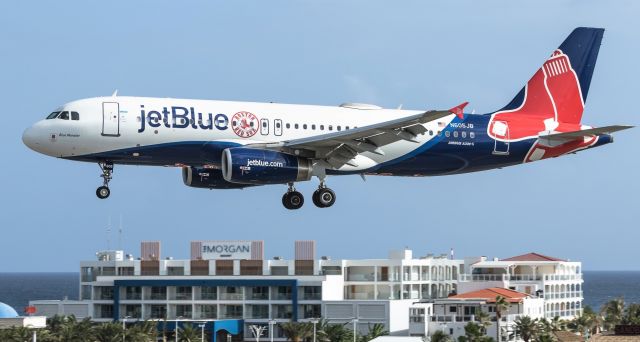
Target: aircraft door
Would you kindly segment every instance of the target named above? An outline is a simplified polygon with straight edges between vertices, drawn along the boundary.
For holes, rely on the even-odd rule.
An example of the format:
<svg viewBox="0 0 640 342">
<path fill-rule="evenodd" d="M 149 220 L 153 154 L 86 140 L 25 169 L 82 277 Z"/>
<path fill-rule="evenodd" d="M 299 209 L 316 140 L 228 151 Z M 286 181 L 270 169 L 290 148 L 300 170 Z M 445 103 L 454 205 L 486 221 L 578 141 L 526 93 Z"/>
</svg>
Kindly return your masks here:
<svg viewBox="0 0 640 342">
<path fill-rule="evenodd" d="M 494 121 L 492 125 L 491 130 L 493 134 L 497 138 L 493 141 L 495 142 L 493 154 L 502 155 L 509 155 L 509 143 L 510 135 L 508 123 L 505 121 Z"/>
<path fill-rule="evenodd" d="M 103 111 L 102 130 L 102 136 L 120 136 L 119 129 L 120 118 L 119 111 L 119 104 L 116 102 L 103 102 L 102 106 Z"/>
<path fill-rule="evenodd" d="M 277 136 L 281 136 L 282 134 L 282 120 L 280 119 L 275 119 L 274 122 L 274 134 Z"/>
</svg>

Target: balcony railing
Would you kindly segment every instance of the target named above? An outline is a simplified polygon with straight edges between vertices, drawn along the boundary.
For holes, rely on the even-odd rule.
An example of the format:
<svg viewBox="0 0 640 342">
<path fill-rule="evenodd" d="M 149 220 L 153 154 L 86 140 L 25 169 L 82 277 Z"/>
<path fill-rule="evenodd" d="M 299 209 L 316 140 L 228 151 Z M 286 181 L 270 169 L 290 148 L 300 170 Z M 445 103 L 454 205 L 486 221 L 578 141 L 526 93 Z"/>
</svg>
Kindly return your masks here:
<svg viewBox="0 0 640 342">
<path fill-rule="evenodd" d="M 460 274 L 460 281 L 464 282 L 477 281 L 541 281 L 544 277 L 540 275 L 524 274 L 517 275 L 501 274 Z"/>
<path fill-rule="evenodd" d="M 547 299 L 553 299 L 574 298 L 583 298 L 583 292 L 581 291 L 575 291 L 571 292 L 553 293 L 545 293 L 544 298 Z"/>
<path fill-rule="evenodd" d="M 544 280 L 547 281 L 554 281 L 573 280 L 582 280 L 582 275 L 580 274 L 571 274 L 569 275 L 544 275 Z"/>
</svg>

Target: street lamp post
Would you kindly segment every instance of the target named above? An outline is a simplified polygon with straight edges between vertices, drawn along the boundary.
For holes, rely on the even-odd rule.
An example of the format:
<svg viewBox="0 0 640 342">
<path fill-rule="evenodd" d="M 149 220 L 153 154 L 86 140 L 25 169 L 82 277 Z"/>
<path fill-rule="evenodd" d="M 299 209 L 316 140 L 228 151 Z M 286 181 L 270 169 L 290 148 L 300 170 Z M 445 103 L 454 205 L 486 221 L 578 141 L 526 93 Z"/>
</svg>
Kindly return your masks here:
<svg viewBox="0 0 640 342">
<path fill-rule="evenodd" d="M 317 333 L 316 326 L 319 322 L 320 321 L 316 318 L 315 318 L 310 321 L 313 325 L 313 342 L 316 342 L 316 337 Z"/>
<path fill-rule="evenodd" d="M 204 342 L 204 329 L 206 325 L 206 323 L 202 323 L 198 326 L 201 328 L 201 342 Z"/>
<path fill-rule="evenodd" d="M 132 318 L 129 316 L 127 316 L 122 319 L 123 338 L 122 341 L 125 342 L 126 334 L 126 321 L 128 318 Z"/>
<path fill-rule="evenodd" d="M 185 317 L 180 316 L 176 318 L 175 323 L 175 342 L 178 342 L 178 321 L 183 318 Z"/>
<path fill-rule="evenodd" d="M 276 321 L 272 319 L 268 321 L 269 325 L 270 337 L 270 341 L 273 342 L 274 340 L 274 336 L 273 329 L 276 323 Z"/>
<path fill-rule="evenodd" d="M 357 326 L 358 320 L 357 318 L 353 318 L 353 342 L 356 342 L 357 340 Z"/>
</svg>

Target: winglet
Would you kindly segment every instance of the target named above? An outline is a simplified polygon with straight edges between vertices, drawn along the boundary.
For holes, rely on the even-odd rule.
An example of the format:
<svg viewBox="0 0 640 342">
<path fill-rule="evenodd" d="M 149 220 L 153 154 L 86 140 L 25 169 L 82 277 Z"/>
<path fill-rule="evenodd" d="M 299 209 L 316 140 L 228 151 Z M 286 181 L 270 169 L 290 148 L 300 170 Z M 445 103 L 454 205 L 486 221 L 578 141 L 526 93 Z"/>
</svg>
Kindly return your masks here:
<svg viewBox="0 0 640 342">
<path fill-rule="evenodd" d="M 464 102 L 464 103 L 450 109 L 449 108 L 449 112 L 456 115 L 461 119 L 465 118 L 464 117 L 463 109 L 468 105 L 468 102 Z"/>
</svg>

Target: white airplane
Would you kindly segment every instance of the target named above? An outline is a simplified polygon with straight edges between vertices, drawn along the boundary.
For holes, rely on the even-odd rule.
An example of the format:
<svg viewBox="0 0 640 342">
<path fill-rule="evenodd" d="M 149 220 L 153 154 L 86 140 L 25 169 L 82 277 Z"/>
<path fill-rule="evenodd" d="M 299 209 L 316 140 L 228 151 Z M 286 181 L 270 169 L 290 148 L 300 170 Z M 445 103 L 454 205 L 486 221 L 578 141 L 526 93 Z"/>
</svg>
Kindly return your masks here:
<svg viewBox="0 0 640 342">
<path fill-rule="evenodd" d="M 448 110 L 411 110 L 387 109 L 368 104 L 348 103 L 336 107 L 267 103 L 234 102 L 180 99 L 112 96 L 84 99 L 65 104 L 23 132 L 23 142 L 34 151 L 59 158 L 98 163 L 102 170 L 103 185 L 95 192 L 101 200 L 109 196 L 114 164 L 182 167 L 183 181 L 187 186 L 214 189 L 229 189 L 271 184 L 288 184 L 288 189 L 281 200 L 287 209 L 299 209 L 304 203 L 304 196 L 294 188 L 294 183 L 317 177 L 320 183 L 312 197 L 315 205 L 321 208 L 333 206 L 336 194 L 326 186 L 326 175 L 362 174 L 400 176 L 424 176 L 456 174 L 504 167 L 563 155 L 613 142 L 610 133 L 632 126 L 612 126 L 597 128 L 581 125 L 581 118 L 604 29 L 576 28 L 509 104 L 500 110 L 482 115 L 463 113 L 466 102 Z"/>
</svg>

